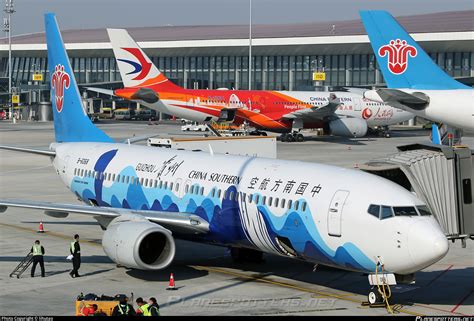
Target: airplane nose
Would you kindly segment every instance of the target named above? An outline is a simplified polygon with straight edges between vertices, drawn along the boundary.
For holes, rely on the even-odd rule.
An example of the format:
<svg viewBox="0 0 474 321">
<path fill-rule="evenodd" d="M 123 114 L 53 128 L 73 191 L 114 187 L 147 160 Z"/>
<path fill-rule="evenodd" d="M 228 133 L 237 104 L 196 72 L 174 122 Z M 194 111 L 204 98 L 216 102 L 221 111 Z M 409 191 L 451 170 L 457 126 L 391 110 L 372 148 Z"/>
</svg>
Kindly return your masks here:
<svg viewBox="0 0 474 321">
<path fill-rule="evenodd" d="M 446 237 L 437 225 L 438 224 L 424 221 L 419 221 L 412 225 L 408 236 L 409 248 L 409 252 L 413 262 L 419 269 L 421 269 L 433 264 L 441 259 L 447 254 L 449 247 L 448 241 Z"/>
</svg>

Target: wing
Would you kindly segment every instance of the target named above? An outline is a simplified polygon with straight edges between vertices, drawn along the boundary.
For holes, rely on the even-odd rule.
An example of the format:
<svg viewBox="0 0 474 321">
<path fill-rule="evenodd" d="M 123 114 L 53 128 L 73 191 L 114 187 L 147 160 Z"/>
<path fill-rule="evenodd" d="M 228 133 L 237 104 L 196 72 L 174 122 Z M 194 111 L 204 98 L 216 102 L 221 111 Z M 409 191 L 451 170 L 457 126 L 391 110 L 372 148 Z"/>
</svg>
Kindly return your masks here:
<svg viewBox="0 0 474 321">
<path fill-rule="evenodd" d="M 368 91 L 364 93 L 364 98 L 371 100 L 382 102 L 393 107 L 399 108 L 405 110 L 410 111 L 414 110 L 419 111 L 424 109 L 428 106 L 430 101 L 429 97 L 425 94 L 420 92 L 407 93 L 403 91 L 395 89 L 378 89 L 374 90 Z"/>
<path fill-rule="evenodd" d="M 209 230 L 209 223 L 198 216 L 190 213 L 143 210 L 136 210 L 116 208 L 100 207 L 85 205 L 63 204 L 59 204 L 47 202 L 12 200 L 0 200 L 0 213 L 5 212 L 8 207 L 15 207 L 28 209 L 43 210 L 47 215 L 58 218 L 63 218 L 68 216 L 68 214 L 80 214 L 93 216 L 104 229 L 114 218 L 123 215 L 140 215 L 151 221 L 159 224 L 173 232 L 184 234 L 206 234 Z"/>
<path fill-rule="evenodd" d="M 320 107 L 303 108 L 285 115 L 284 114 L 283 118 L 288 119 L 301 119 L 304 121 L 324 121 L 330 119 L 335 116 L 335 112 L 340 104 L 339 100 L 333 93 L 330 97 L 328 104 Z"/>
</svg>

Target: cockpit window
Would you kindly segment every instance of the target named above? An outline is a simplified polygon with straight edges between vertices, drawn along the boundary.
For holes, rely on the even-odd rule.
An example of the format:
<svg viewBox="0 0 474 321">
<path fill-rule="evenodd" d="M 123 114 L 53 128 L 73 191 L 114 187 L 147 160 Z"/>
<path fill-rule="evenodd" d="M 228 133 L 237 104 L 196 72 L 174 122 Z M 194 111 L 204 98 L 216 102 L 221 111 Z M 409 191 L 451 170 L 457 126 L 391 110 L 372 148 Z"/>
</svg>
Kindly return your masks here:
<svg viewBox="0 0 474 321">
<path fill-rule="evenodd" d="M 418 212 L 419 212 L 421 216 L 428 216 L 432 215 L 429 209 L 426 205 L 420 205 L 422 206 L 417 206 Z"/>
<path fill-rule="evenodd" d="M 395 216 L 418 216 L 418 214 L 415 208 L 416 207 L 408 206 L 402 206 L 404 207 L 398 206 L 400 207 L 393 207 L 394 212 Z"/>
<path fill-rule="evenodd" d="M 389 206 L 382 206 L 381 215 L 381 219 L 385 219 L 393 216 L 392 208 Z"/>
<path fill-rule="evenodd" d="M 380 206 L 378 205 L 370 205 L 368 209 L 368 213 L 376 217 L 377 218 L 379 218 Z"/>
</svg>

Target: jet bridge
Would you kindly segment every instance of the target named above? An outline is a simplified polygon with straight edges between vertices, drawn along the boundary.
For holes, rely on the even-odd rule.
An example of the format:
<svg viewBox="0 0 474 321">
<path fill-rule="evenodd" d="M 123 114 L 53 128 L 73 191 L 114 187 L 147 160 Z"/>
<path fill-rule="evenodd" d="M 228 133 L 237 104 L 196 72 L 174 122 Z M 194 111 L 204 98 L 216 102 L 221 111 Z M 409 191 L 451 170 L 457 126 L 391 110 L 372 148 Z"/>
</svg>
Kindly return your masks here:
<svg viewBox="0 0 474 321">
<path fill-rule="evenodd" d="M 466 238 L 474 238 L 474 207 L 472 202 L 474 194 L 472 183 L 474 176 L 473 156 L 471 150 L 464 146 L 445 146 L 430 144 L 412 144 L 397 147 L 399 152 L 383 158 L 372 160 L 361 166 L 360 169 L 389 179 L 409 190 L 415 192 L 419 198 L 427 204 L 450 240 L 461 239 L 464 247 Z"/>
</svg>

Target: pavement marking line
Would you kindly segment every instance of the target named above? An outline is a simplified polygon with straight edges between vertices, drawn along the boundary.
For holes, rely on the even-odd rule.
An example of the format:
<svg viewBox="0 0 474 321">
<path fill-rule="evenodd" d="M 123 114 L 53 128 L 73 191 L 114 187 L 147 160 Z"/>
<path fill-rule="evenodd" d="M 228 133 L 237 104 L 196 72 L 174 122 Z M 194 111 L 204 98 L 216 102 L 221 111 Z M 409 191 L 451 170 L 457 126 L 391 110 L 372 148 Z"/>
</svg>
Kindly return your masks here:
<svg viewBox="0 0 474 321">
<path fill-rule="evenodd" d="M 471 290 L 468 294 L 461 299 L 457 305 L 456 303 L 456 306 L 449 312 L 453 313 L 457 310 L 462 303 L 468 298 L 469 298 L 474 291 L 474 290 Z"/>
<path fill-rule="evenodd" d="M 413 303 L 414 306 L 417 306 L 422 307 L 427 309 L 431 309 L 431 310 L 443 312 L 450 313 L 462 316 L 470 316 L 465 314 L 457 312 L 451 312 L 451 311 L 438 308 L 430 306 L 422 305 L 424 304 Z"/>
<path fill-rule="evenodd" d="M 13 228 L 24 231 L 37 233 L 38 232 L 34 229 L 5 223 L 0 223 L 0 227 L 1 226 Z M 49 231 L 45 231 L 47 232 L 40 234 L 46 236 L 48 235 L 63 239 L 67 239 L 67 240 L 71 239 L 71 236 L 69 236 L 62 234 L 54 232 Z M 80 242 L 83 243 L 87 243 L 91 245 L 97 246 L 101 246 L 101 244 L 91 241 L 85 239 L 81 239 Z"/>
<path fill-rule="evenodd" d="M 427 287 L 429 286 L 441 277 L 451 269 L 454 265 L 450 264 L 452 265 L 447 266 L 449 267 L 444 270 L 444 271 L 439 274 L 427 284 L 423 287 Z"/>
<path fill-rule="evenodd" d="M 201 266 L 191 266 L 198 269 L 203 269 L 211 272 L 215 272 L 250 279 L 259 282 L 271 284 L 278 286 L 295 289 L 304 292 L 316 294 L 325 297 L 331 297 L 346 301 L 349 301 L 355 303 L 361 304 L 364 302 L 354 299 L 350 298 L 345 295 L 340 295 L 323 292 L 310 289 L 286 283 L 282 282 L 269 280 L 238 273 L 217 268 L 213 268 Z M 422 313 L 415 312 L 403 309 L 398 309 L 397 312 L 405 313 L 410 315 L 419 316 L 423 316 Z"/>
</svg>

